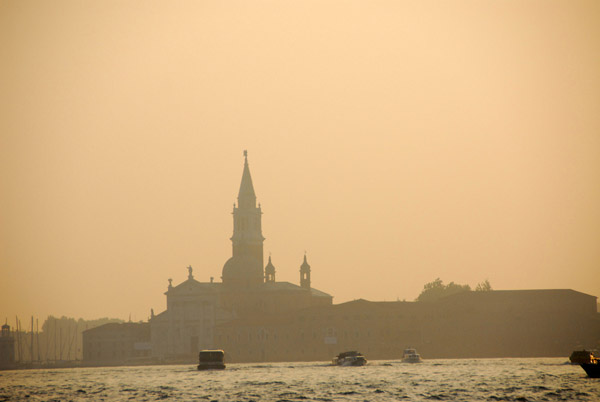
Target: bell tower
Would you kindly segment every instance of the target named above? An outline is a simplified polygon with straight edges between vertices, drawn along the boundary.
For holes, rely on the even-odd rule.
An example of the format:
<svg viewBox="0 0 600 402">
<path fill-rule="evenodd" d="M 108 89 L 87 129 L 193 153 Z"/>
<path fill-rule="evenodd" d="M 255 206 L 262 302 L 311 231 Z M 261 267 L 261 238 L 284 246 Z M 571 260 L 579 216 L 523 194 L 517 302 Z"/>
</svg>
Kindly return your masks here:
<svg viewBox="0 0 600 402">
<path fill-rule="evenodd" d="M 302 288 L 309 289 L 311 288 L 311 277 L 310 279 L 311 271 L 310 266 L 307 262 L 306 254 L 305 253 L 303 263 L 300 268 L 300 285 Z"/>
<path fill-rule="evenodd" d="M 223 269 L 223 283 L 228 284 L 241 284 L 250 285 L 264 282 L 263 263 L 263 243 L 265 239 L 262 235 L 261 217 L 262 213 L 260 205 L 256 206 L 256 197 L 248 164 L 247 151 L 244 151 L 244 169 L 237 199 L 237 205 L 233 205 L 233 234 L 231 238 L 232 244 L 232 257 L 228 260 Z"/>
<path fill-rule="evenodd" d="M 264 237 L 262 236 L 261 217 L 262 214 L 260 205 L 256 207 L 256 197 L 249 168 L 247 156 L 247 151 L 244 151 L 245 160 L 243 174 L 238 195 L 238 205 L 234 207 L 233 212 L 234 228 L 233 235 L 231 238 L 233 250 L 233 257 L 250 256 L 260 261 L 260 266 L 263 267 L 263 245 Z"/>
</svg>

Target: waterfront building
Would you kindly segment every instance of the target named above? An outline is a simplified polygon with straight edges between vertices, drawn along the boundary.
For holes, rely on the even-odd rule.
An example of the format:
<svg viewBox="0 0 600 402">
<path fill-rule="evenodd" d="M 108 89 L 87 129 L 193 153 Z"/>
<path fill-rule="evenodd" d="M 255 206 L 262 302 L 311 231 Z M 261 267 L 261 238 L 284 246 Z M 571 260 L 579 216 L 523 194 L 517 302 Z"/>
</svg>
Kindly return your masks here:
<svg viewBox="0 0 600 402">
<path fill-rule="evenodd" d="M 299 284 L 276 281 L 277 267 L 270 256 L 265 266 L 263 258 L 262 207 L 257 202 L 246 153 L 242 178 L 233 214 L 232 255 L 223 265 L 221 281 L 200 282 L 195 278 L 193 268 L 188 266 L 188 278 L 175 286 L 169 278 L 166 293 L 166 309 L 156 316 L 152 310 L 149 322 L 149 339 L 153 361 L 174 362 L 196 362 L 200 349 L 224 349 L 228 362 L 298 361 L 328 361 L 338 353 L 349 350 L 359 350 L 369 359 L 401 359 L 405 347 L 415 347 L 423 358 L 521 357 L 568 356 L 572 350 L 600 348 L 600 321 L 596 297 L 567 289 L 467 291 L 442 298 L 434 302 L 385 302 L 358 300 L 332 305 L 332 296 L 313 287 L 311 280 L 312 269 L 305 254 L 298 262 Z M 120 358 L 122 350 L 135 351 L 135 341 L 128 341 L 128 346 L 121 346 L 118 340 L 131 335 L 120 335 L 125 327 L 105 326 L 97 330 L 88 330 L 84 336 L 84 356 L 85 360 Z"/>
<path fill-rule="evenodd" d="M 540 357 L 569 356 L 572 350 L 600 347 L 600 316 L 596 311 L 596 297 L 571 290 L 554 289 L 550 290 L 529 290 L 467 291 L 432 302 L 374 302 L 361 299 L 335 305 L 314 307 L 276 316 L 241 319 L 218 325 L 215 331 L 216 341 L 221 349 L 227 350 L 229 359 L 238 362 L 280 361 L 327 361 L 342 351 L 359 350 L 369 359 L 401 359 L 404 347 L 415 347 L 424 358 Z"/>
<path fill-rule="evenodd" d="M 244 166 L 237 201 L 233 208 L 232 256 L 225 263 L 222 269 L 222 281 L 199 282 L 194 278 L 192 266 L 188 267 L 188 279 L 175 287 L 170 279 L 166 293 L 167 309 L 158 315 L 150 314 L 152 355 L 161 359 L 175 359 L 186 360 L 195 359 L 199 350 L 219 348 L 219 343 L 215 341 L 214 331 L 218 325 L 235 322 L 241 319 L 260 319 L 316 306 L 327 306 L 332 304 L 332 296 L 313 287 L 311 283 L 311 269 L 305 254 L 300 270 L 299 285 L 276 280 L 276 269 L 270 256 L 265 267 L 263 257 L 262 212 L 261 205 L 257 201 L 250 171 L 246 152 L 244 152 Z"/>
<path fill-rule="evenodd" d="M 145 362 L 149 360 L 151 348 L 150 341 L 150 324 L 146 322 L 136 323 L 128 322 L 126 323 L 109 323 L 83 331 L 82 335 L 83 339 L 83 359 L 86 363 L 111 364 L 134 364 L 140 362 Z"/>
</svg>

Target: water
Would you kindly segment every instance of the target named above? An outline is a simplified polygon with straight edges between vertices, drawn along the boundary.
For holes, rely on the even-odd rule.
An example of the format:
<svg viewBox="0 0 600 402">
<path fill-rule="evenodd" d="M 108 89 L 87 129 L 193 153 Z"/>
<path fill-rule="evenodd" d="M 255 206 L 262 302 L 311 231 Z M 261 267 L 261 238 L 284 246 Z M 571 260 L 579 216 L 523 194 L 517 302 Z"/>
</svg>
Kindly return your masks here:
<svg viewBox="0 0 600 402">
<path fill-rule="evenodd" d="M 0 401 L 269 401 L 517 401 L 600 401 L 600 379 L 589 379 L 579 366 L 565 364 L 566 358 L 554 359 L 495 359 L 427 360 L 420 364 L 410 364 L 397 361 L 373 361 L 363 367 L 335 367 L 320 363 L 231 364 L 223 371 L 198 371 L 191 365 L 7 371 L 0 372 Z"/>
</svg>

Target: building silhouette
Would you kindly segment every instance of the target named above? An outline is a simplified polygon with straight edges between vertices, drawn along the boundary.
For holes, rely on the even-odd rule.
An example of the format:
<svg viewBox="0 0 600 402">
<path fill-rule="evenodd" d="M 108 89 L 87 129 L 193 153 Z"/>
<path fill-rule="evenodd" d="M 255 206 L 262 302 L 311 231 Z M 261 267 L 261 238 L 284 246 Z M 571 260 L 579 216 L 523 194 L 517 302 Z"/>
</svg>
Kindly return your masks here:
<svg viewBox="0 0 600 402">
<path fill-rule="evenodd" d="M 170 279 L 166 293 L 167 301 L 167 309 L 158 315 L 152 315 L 150 320 L 152 351 L 153 356 L 164 359 L 195 357 L 200 349 L 219 348 L 219 344 L 215 339 L 215 327 L 225 323 L 234 323 L 240 320 L 255 320 L 312 307 L 327 306 L 332 305 L 332 296 L 311 286 L 310 275 L 310 267 L 305 254 L 300 269 L 300 285 L 276 281 L 276 269 L 270 257 L 265 267 L 263 261 L 262 209 L 257 202 L 246 151 L 244 154 L 244 166 L 237 201 L 233 208 L 232 256 L 225 263 L 222 270 L 222 282 L 199 282 L 194 278 L 192 266 L 188 267 L 188 279 L 174 287 Z"/>
<path fill-rule="evenodd" d="M 152 310 L 148 332 L 146 324 L 112 324 L 88 332 L 84 346 L 84 358 L 89 361 L 100 360 L 106 363 L 114 356 L 121 363 L 125 352 L 138 360 L 147 356 L 149 347 L 153 362 L 193 362 L 201 349 L 225 349 L 228 362 L 297 361 L 327 361 L 333 356 L 345 350 L 359 350 L 370 359 L 399 359 L 405 346 L 416 347 L 424 358 L 568 356 L 572 350 L 583 348 L 600 348 L 600 315 L 597 311 L 597 297 L 567 289 L 533 290 L 465 291 L 430 302 L 385 302 L 358 300 L 332 305 L 332 296 L 312 287 L 310 266 L 305 255 L 299 265 L 299 285 L 276 281 L 276 268 L 270 256 L 265 266 L 263 258 L 262 210 L 256 199 L 246 152 L 244 152 L 244 165 L 237 201 L 233 208 L 232 256 L 223 264 L 221 281 L 200 282 L 194 278 L 193 268 L 188 266 L 188 279 L 175 286 L 169 278 L 166 293 L 166 310 L 156 315 Z"/>
<path fill-rule="evenodd" d="M 125 323 L 109 323 L 83 331 L 83 360 L 88 361 L 115 363 L 134 363 L 137 361 L 145 361 L 150 355 L 151 348 L 150 341 L 150 327 L 149 323 L 139 323 L 127 322 Z"/>
<path fill-rule="evenodd" d="M 574 349 L 600 347 L 600 320 L 596 308 L 596 297 L 567 289 L 533 290 L 467 291 L 449 296 L 433 302 L 374 302 L 361 299 L 335 305 L 312 307 L 280 315 L 237 320 L 217 325 L 215 332 L 216 343 L 230 355 L 231 360 L 239 362 L 274 361 L 327 361 L 342 351 L 359 350 L 369 359 L 401 359 L 404 347 L 416 347 L 423 358 L 543 357 L 562 356 L 566 359 Z"/>
</svg>

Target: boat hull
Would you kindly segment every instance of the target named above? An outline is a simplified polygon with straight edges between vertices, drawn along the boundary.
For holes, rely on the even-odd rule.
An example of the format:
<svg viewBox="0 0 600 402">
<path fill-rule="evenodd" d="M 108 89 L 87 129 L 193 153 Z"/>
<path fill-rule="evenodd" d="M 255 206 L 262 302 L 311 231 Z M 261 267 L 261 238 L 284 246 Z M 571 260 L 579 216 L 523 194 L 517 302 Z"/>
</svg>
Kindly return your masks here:
<svg viewBox="0 0 600 402">
<path fill-rule="evenodd" d="M 363 366 L 367 363 L 366 360 L 367 359 L 357 359 L 355 360 L 345 361 L 338 365 L 343 366 Z"/>
<path fill-rule="evenodd" d="M 581 366 L 585 371 L 590 378 L 600 378 L 600 364 L 596 363 L 582 363 Z"/>
</svg>

